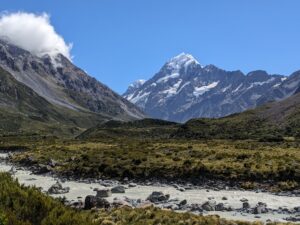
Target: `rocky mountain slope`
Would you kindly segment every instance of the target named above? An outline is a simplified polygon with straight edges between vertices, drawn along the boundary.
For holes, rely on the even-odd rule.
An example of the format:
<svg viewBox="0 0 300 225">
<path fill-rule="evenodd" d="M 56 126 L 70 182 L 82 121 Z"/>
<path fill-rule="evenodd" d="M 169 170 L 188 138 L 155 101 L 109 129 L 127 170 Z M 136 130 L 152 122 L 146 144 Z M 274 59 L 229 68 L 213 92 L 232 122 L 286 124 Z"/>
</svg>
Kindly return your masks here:
<svg viewBox="0 0 300 225">
<path fill-rule="evenodd" d="M 31 134 L 35 133 L 54 134 L 76 134 L 100 122 L 112 119 L 125 121 L 139 119 L 144 117 L 144 113 L 137 107 L 114 92 L 107 87 L 88 75 L 83 71 L 72 64 L 67 58 L 62 55 L 52 58 L 46 55 L 42 57 L 38 57 L 25 50 L 24 50 L 5 41 L 0 40 L 0 112 L 1 116 L 0 133 L 3 135 L 21 133 Z"/>
<path fill-rule="evenodd" d="M 84 128 L 88 128 L 101 121 L 111 119 L 111 117 L 104 115 L 88 112 L 78 111 L 52 104 L 44 98 L 40 96 L 30 88 L 18 81 L 10 74 L 0 67 L 0 135 L 33 134 L 39 134 L 58 135 L 67 134 L 65 135 L 75 134 L 82 132 Z"/>
<path fill-rule="evenodd" d="M 131 85 L 123 96 L 130 101 L 143 109 L 149 115 L 156 118 L 180 122 L 184 122 L 192 118 L 206 117 L 207 118 L 216 118 L 225 116 L 234 113 L 240 112 L 266 102 L 263 97 L 272 90 L 280 87 L 285 83 L 289 82 L 290 79 L 280 75 L 270 75 L 266 72 L 260 70 L 251 72 L 246 75 L 239 71 L 225 71 L 213 65 L 202 66 L 192 55 L 182 53 L 166 63 L 154 77 L 140 85 Z M 283 96 L 286 96 L 286 92 L 284 92 Z"/>
<path fill-rule="evenodd" d="M 300 71 L 296 71 L 284 80 L 283 81 L 280 85 L 278 85 L 267 91 L 265 95 L 258 99 L 257 103 L 260 105 L 271 101 L 276 101 L 284 99 L 300 91 Z"/>
<path fill-rule="evenodd" d="M 2 40 L 0 42 L 0 66 L 11 74 L 18 81 L 29 87 L 40 96 L 55 105 L 71 109 L 77 111 L 84 111 L 104 114 L 111 118 L 126 119 L 124 120 L 142 118 L 144 115 L 141 110 L 114 92 L 106 86 L 102 84 L 71 63 L 67 58 L 60 54 L 54 58 L 47 55 L 40 57 L 34 55 L 29 52 L 7 42 Z"/>
</svg>

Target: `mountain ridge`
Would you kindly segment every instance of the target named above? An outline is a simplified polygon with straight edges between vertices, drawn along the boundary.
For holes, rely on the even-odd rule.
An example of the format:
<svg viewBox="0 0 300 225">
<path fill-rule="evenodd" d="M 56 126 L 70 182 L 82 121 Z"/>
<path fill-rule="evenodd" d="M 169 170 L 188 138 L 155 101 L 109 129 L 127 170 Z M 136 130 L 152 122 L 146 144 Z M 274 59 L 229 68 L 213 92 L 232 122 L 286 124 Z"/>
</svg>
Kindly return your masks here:
<svg viewBox="0 0 300 225">
<path fill-rule="evenodd" d="M 94 78 L 89 76 L 82 70 L 71 63 L 67 58 L 60 54 L 53 58 L 47 55 L 42 57 L 38 57 L 23 49 L 0 39 L 0 112 L 1 116 L 0 135 L 33 134 L 60 135 L 76 135 L 86 129 L 91 127 L 96 124 L 110 119 L 129 121 L 146 117 L 140 109 L 117 94 Z"/>
<path fill-rule="evenodd" d="M 144 117 L 143 112 L 131 103 L 121 97 L 106 86 L 88 75 L 82 70 L 71 63 L 67 58 L 60 54 L 53 60 L 50 56 L 46 55 L 42 57 L 38 57 L 25 50 L 20 48 L 5 41 L 0 40 L 0 66 L 14 76 L 15 79 L 29 87 L 41 96 L 54 104 L 69 108 L 75 110 L 84 110 L 97 113 L 104 113 L 110 116 L 128 119 L 138 119 Z"/>
<path fill-rule="evenodd" d="M 127 99 L 141 108 L 149 115 L 155 118 L 180 122 L 185 122 L 192 118 L 204 117 L 207 118 L 216 118 L 244 111 L 251 108 L 258 106 L 258 99 L 262 98 L 268 90 L 281 84 L 285 76 L 281 75 L 271 75 L 262 70 L 256 70 L 244 75 L 240 70 L 232 71 L 227 71 L 219 68 L 211 64 L 204 66 L 199 63 L 192 55 L 183 53 L 176 56 L 163 65 L 159 72 L 140 86 L 126 91 L 123 95 Z M 260 105 L 267 101 L 261 100 Z"/>
</svg>

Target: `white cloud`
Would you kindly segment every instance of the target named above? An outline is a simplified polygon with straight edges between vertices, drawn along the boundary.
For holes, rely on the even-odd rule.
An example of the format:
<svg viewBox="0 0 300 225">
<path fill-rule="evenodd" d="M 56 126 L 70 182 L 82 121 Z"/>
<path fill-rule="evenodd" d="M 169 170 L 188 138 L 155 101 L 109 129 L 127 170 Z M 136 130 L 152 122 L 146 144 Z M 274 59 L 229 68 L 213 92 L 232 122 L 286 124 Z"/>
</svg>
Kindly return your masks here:
<svg viewBox="0 0 300 225">
<path fill-rule="evenodd" d="M 18 12 L 16 13 L 5 13 L 0 16 L 0 37 L 4 38 L 11 43 L 20 47 L 38 56 L 42 56 L 46 54 L 50 55 L 51 57 L 55 57 L 59 52 L 71 60 L 71 56 L 70 52 L 73 44 L 67 44 L 61 36 L 57 34 L 53 26 L 51 25 L 49 15 L 45 13 L 39 15 L 31 13 Z"/>
</svg>

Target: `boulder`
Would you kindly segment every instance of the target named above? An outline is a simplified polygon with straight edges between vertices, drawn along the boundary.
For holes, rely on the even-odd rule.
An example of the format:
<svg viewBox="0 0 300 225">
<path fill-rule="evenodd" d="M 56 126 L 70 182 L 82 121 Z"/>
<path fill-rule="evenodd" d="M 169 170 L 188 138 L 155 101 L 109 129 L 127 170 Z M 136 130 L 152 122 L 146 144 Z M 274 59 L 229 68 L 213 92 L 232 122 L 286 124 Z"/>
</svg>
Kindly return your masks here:
<svg viewBox="0 0 300 225">
<path fill-rule="evenodd" d="M 51 186 L 48 190 L 48 193 L 51 194 L 64 194 L 69 192 L 70 188 L 68 187 L 63 188 L 60 182 L 57 181 L 56 183 Z"/>
<path fill-rule="evenodd" d="M 292 222 L 300 222 L 300 216 L 289 216 L 291 217 L 284 218 L 284 220 Z"/>
<path fill-rule="evenodd" d="M 191 204 L 189 207 L 190 211 L 192 212 L 196 211 L 201 212 L 203 211 L 202 206 L 198 204 Z"/>
<path fill-rule="evenodd" d="M 248 199 L 244 198 L 240 199 L 241 202 L 248 202 Z"/>
<path fill-rule="evenodd" d="M 84 209 L 88 210 L 92 208 L 96 207 L 97 203 L 97 199 L 96 196 L 91 195 L 87 195 L 89 196 L 86 196 L 85 200 Z"/>
<path fill-rule="evenodd" d="M 182 200 L 179 204 L 181 206 L 186 205 L 187 204 L 187 200 L 186 199 Z"/>
<path fill-rule="evenodd" d="M 268 212 L 267 205 L 266 203 L 259 202 L 254 209 L 253 213 L 256 214 L 266 213 Z"/>
<path fill-rule="evenodd" d="M 185 192 L 185 188 L 181 187 L 178 189 L 180 192 Z"/>
<path fill-rule="evenodd" d="M 83 209 L 83 202 L 81 201 L 76 201 L 78 202 L 71 203 L 71 207 L 77 209 Z"/>
<path fill-rule="evenodd" d="M 295 211 L 300 213 L 300 206 L 296 207 L 294 209 Z"/>
<path fill-rule="evenodd" d="M 149 200 L 151 202 L 155 203 L 167 201 L 168 200 L 170 196 L 167 194 L 165 195 L 164 193 L 155 191 L 146 199 Z"/>
<path fill-rule="evenodd" d="M 209 201 L 205 202 L 202 206 L 202 209 L 208 211 L 215 211 L 216 207 L 216 201 Z"/>
<path fill-rule="evenodd" d="M 132 187 L 130 188 L 135 187 L 138 185 L 134 183 L 129 183 L 128 187 Z"/>
<path fill-rule="evenodd" d="M 96 206 L 98 208 L 109 208 L 110 206 L 110 204 L 106 199 L 102 198 L 96 197 L 97 201 Z"/>
<path fill-rule="evenodd" d="M 225 209 L 224 203 L 218 203 L 215 207 L 215 211 L 224 211 Z"/>
<path fill-rule="evenodd" d="M 250 202 L 243 202 L 242 207 L 244 209 L 249 209 L 251 207 L 249 203 Z"/>
<path fill-rule="evenodd" d="M 107 189 L 99 189 L 101 190 L 96 190 L 96 193 L 97 191 L 96 197 L 101 198 L 103 198 L 110 197 L 112 194 L 111 190 Z"/>
<path fill-rule="evenodd" d="M 222 196 L 222 200 L 228 200 L 228 198 L 224 196 L 223 198 Z"/>
<path fill-rule="evenodd" d="M 91 195 L 87 195 L 89 196 L 86 196 L 84 205 L 84 209 L 88 210 L 94 208 L 94 207 L 101 208 L 108 208 L 110 207 L 110 203 L 105 199 Z"/>
<path fill-rule="evenodd" d="M 114 193 L 125 193 L 125 187 L 120 185 L 121 186 L 116 186 L 111 189 L 111 192 Z"/>
</svg>

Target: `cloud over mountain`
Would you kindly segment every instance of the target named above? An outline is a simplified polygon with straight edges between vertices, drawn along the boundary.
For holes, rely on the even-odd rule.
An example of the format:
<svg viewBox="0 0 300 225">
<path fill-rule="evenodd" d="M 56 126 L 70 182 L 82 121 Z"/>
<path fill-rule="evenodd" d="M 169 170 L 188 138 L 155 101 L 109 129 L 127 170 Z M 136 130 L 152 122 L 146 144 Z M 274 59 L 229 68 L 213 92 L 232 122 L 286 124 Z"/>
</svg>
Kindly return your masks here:
<svg viewBox="0 0 300 225">
<path fill-rule="evenodd" d="M 49 15 L 45 13 L 41 14 L 37 14 L 22 12 L 18 12 L 14 13 L 5 13 L 0 16 L 0 37 L 5 39 L 12 44 L 16 45 L 38 56 L 42 56 L 46 54 L 50 55 L 51 57 L 55 57 L 59 53 L 63 54 L 67 58 L 71 59 L 70 51 L 72 47 L 72 44 L 69 44 L 64 41 L 63 37 L 59 35 L 51 24 Z"/>
</svg>

